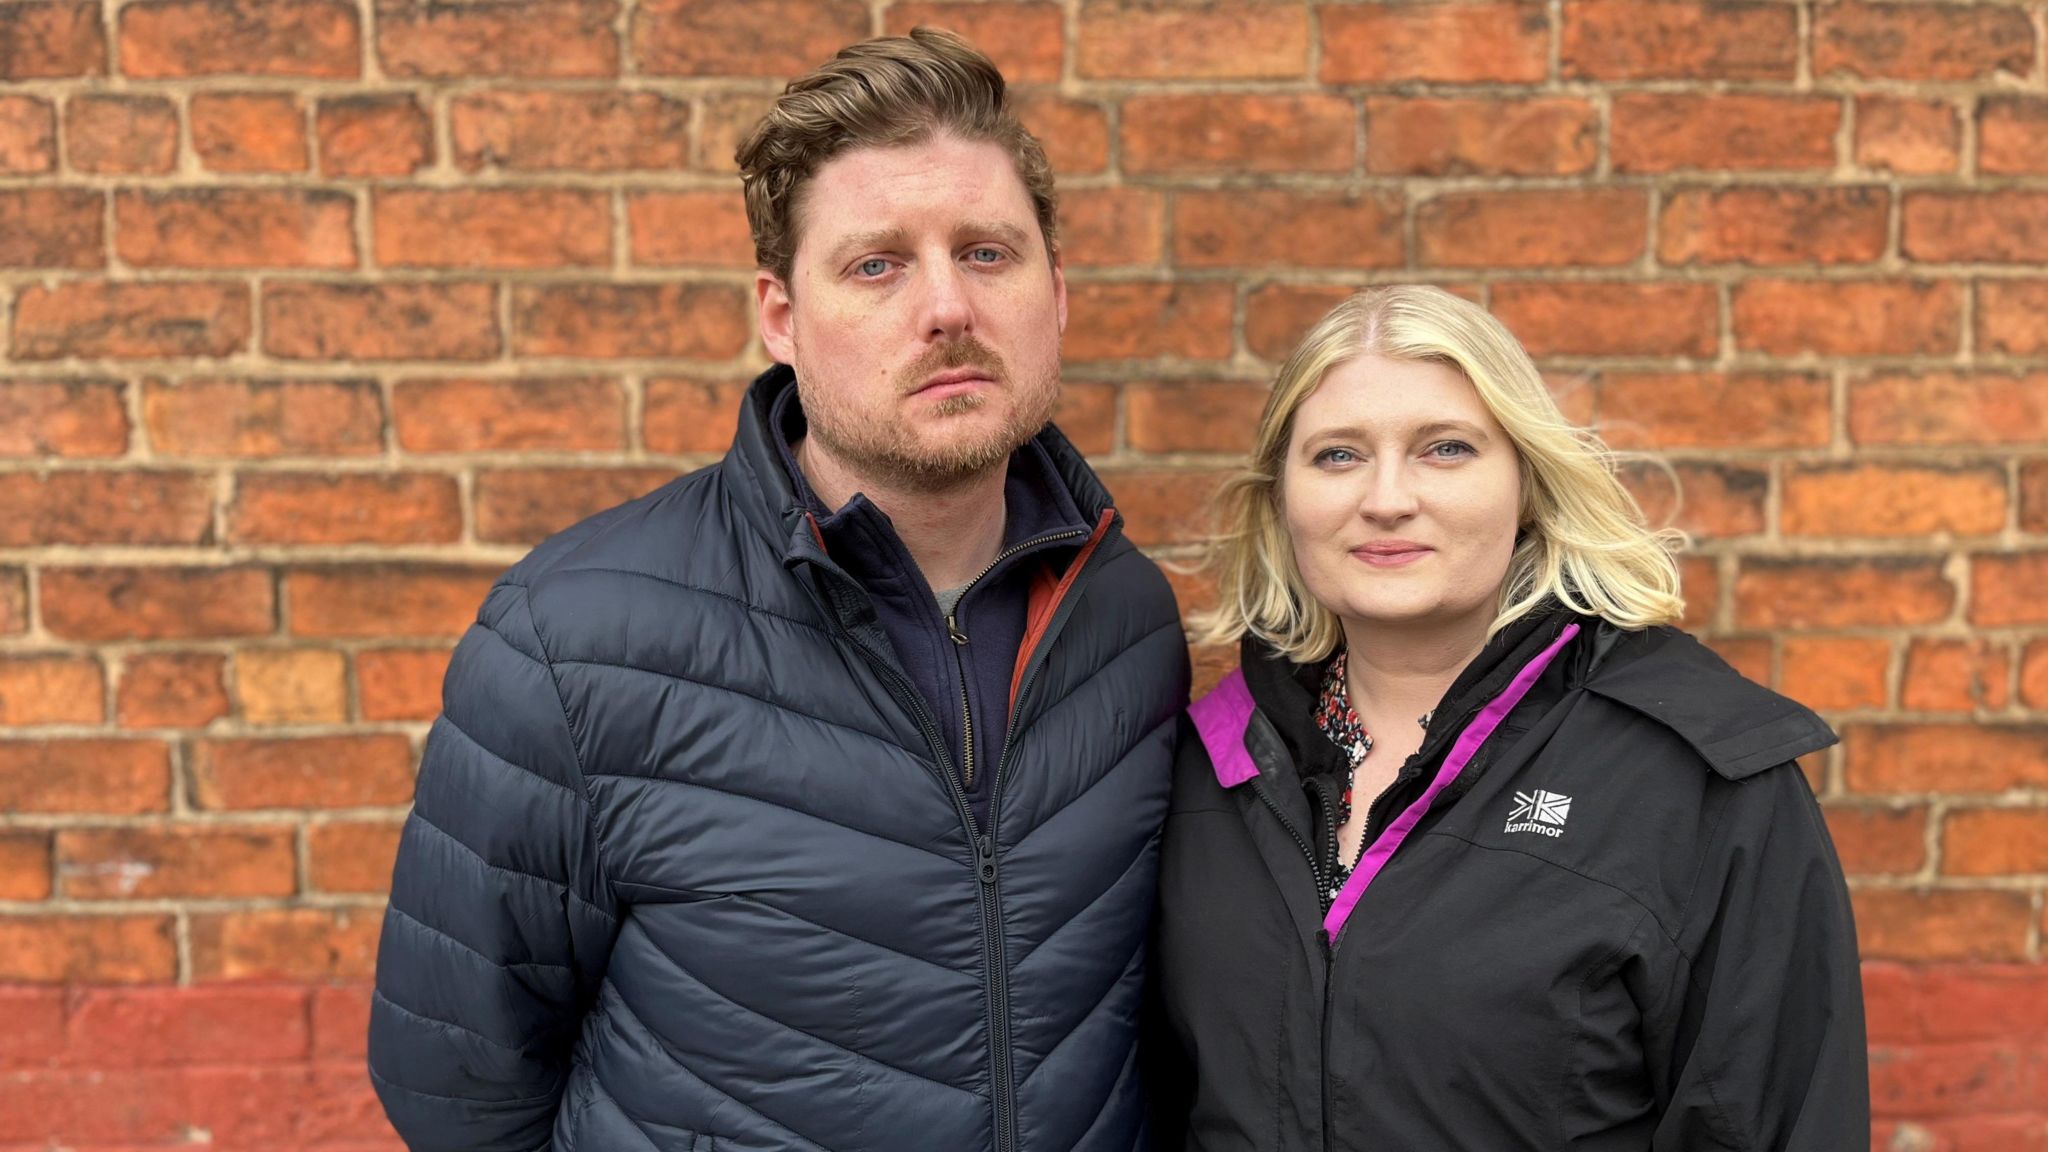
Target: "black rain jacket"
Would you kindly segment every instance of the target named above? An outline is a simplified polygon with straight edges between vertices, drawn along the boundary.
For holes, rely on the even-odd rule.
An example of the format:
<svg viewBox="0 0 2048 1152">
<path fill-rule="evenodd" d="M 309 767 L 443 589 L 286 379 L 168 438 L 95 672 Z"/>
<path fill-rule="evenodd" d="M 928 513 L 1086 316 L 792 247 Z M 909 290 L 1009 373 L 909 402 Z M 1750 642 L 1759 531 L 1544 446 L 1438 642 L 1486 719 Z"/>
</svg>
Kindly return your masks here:
<svg viewBox="0 0 2048 1152">
<path fill-rule="evenodd" d="M 1038 439 L 1095 532 L 1062 568 L 1036 582 L 987 823 L 974 823 L 933 718 L 895 659 L 864 590 L 828 555 L 778 456 L 768 412 L 792 376 L 776 368 L 749 390 L 734 448 L 723 461 L 554 536 L 502 577 L 454 655 L 399 852 L 380 951 L 368 1046 L 371 1078 L 398 1133 L 419 1152 L 903 1152 L 1131 1152 L 1144 1136 L 1136 1047 L 1143 964 L 1176 723 L 1188 695 L 1187 655 L 1172 594 L 1158 569 L 1122 537 L 1107 494 L 1066 440 L 1048 426 Z"/>
<path fill-rule="evenodd" d="M 1794 760 L 1835 742 L 1811 712 L 1744 679 L 1689 636 L 1666 627 L 1626 633 L 1593 619 L 1549 610 L 1497 634 L 1436 709 L 1422 747 L 1367 813 L 1366 851 L 1345 890 L 1325 912 L 1317 892 L 1336 852 L 1327 812 L 1339 754 L 1311 719 L 1320 673 L 1248 641 L 1243 666 L 1193 708 L 1184 729 L 1162 858 L 1155 1029 L 1147 1038 L 1167 1149 L 1207 1152 L 1325 1152 L 1570 1150 L 1800 1152 L 1867 1148 L 1870 1132 L 1861 990 L 1848 894 L 1818 807 Z"/>
</svg>

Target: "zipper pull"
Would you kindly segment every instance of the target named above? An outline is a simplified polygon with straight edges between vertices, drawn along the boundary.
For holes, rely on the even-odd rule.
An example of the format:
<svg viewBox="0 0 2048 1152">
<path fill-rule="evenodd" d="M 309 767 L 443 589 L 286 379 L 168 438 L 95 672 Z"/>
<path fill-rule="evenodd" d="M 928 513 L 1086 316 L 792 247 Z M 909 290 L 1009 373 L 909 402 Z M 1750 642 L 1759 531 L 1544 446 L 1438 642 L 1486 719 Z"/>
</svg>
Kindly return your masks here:
<svg viewBox="0 0 2048 1152">
<path fill-rule="evenodd" d="M 954 613 L 948 613 L 945 622 L 948 635 L 957 646 L 965 646 L 968 642 L 968 637 L 960 631 Z"/>
<path fill-rule="evenodd" d="M 996 865 L 993 854 L 993 844 L 991 836 L 984 834 L 977 838 L 976 845 L 978 858 L 978 871 L 981 883 L 992 886 L 996 879 Z"/>
</svg>

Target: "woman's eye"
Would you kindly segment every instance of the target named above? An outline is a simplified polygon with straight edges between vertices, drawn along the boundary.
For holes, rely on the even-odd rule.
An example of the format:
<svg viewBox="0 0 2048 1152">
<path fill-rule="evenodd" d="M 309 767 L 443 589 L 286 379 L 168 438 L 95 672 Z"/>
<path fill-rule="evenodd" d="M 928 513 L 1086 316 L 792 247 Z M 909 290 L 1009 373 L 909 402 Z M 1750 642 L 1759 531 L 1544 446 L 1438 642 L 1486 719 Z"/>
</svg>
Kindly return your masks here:
<svg viewBox="0 0 2048 1152">
<path fill-rule="evenodd" d="M 1451 459 L 1466 455 L 1470 455 L 1475 452 L 1470 445 L 1457 441 L 1445 441 L 1432 446 L 1431 453 L 1441 459 Z"/>
<path fill-rule="evenodd" d="M 1355 454 L 1348 449 L 1338 448 L 1323 449 L 1316 456 L 1314 462 L 1320 465 L 1333 465 L 1342 466 L 1355 462 L 1356 458 Z"/>
<path fill-rule="evenodd" d="M 859 274 L 865 277 L 877 277 L 885 273 L 889 266 L 887 261 L 879 258 L 873 258 L 861 262 L 856 269 Z"/>
</svg>

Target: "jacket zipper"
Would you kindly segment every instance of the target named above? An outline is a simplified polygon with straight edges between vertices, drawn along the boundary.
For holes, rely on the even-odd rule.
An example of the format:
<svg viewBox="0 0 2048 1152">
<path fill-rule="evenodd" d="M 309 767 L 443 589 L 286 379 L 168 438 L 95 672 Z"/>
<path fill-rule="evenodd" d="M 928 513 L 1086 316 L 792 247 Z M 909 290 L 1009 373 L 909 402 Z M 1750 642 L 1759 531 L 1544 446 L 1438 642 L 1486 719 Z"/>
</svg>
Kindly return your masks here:
<svg viewBox="0 0 2048 1152">
<path fill-rule="evenodd" d="M 957 621 L 958 606 L 977 583 L 1004 561 L 1022 551 L 1045 544 L 1085 534 L 1081 529 L 1068 529 L 1020 542 L 1001 550 L 991 562 L 964 586 L 953 610 L 946 614 L 944 623 L 949 637 L 955 646 L 956 673 L 959 680 L 963 735 L 962 775 L 964 788 L 971 791 L 974 787 L 976 774 L 975 739 L 967 686 L 967 672 L 959 650 L 967 645 L 969 638 L 959 627 Z"/>
</svg>

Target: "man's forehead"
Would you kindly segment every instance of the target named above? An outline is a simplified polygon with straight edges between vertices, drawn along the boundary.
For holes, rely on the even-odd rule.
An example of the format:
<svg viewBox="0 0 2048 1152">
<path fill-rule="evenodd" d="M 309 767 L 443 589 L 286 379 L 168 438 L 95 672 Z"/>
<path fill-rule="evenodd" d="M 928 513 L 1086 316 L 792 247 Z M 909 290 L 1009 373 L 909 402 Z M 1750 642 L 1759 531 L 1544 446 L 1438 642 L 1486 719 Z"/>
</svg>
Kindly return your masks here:
<svg viewBox="0 0 2048 1152">
<path fill-rule="evenodd" d="M 819 168 L 798 192 L 793 206 L 800 247 L 837 250 L 859 238 L 905 240 L 934 233 L 952 236 L 976 231 L 1028 245 L 1037 227 L 1035 207 L 1012 158 L 999 144 L 944 135 L 904 145 L 857 147 L 834 157 Z"/>
</svg>

